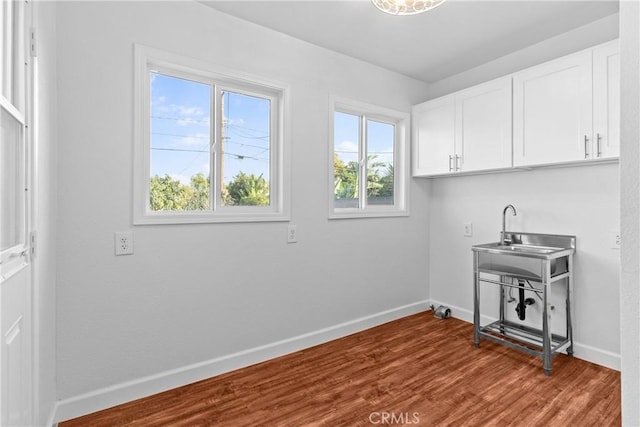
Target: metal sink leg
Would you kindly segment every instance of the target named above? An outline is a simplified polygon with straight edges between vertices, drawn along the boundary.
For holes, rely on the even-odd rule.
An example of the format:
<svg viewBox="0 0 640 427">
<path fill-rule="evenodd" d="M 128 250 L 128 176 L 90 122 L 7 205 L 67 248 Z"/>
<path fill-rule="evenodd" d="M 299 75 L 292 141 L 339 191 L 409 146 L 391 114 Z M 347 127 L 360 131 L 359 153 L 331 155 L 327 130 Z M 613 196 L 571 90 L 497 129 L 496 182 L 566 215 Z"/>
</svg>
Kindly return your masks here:
<svg viewBox="0 0 640 427">
<path fill-rule="evenodd" d="M 551 351 L 552 333 L 550 325 L 550 315 L 551 315 L 549 295 L 550 295 L 550 287 L 551 271 L 550 262 L 546 259 L 543 263 L 543 274 L 544 274 L 542 286 L 543 286 L 543 366 L 544 372 L 547 376 L 551 375 Z"/>
<path fill-rule="evenodd" d="M 480 311 L 479 307 L 480 303 L 480 297 L 478 263 L 478 252 L 473 252 L 473 274 L 474 296 L 474 344 L 477 349 L 480 345 L 480 337 L 479 333 L 480 327 Z"/>
</svg>

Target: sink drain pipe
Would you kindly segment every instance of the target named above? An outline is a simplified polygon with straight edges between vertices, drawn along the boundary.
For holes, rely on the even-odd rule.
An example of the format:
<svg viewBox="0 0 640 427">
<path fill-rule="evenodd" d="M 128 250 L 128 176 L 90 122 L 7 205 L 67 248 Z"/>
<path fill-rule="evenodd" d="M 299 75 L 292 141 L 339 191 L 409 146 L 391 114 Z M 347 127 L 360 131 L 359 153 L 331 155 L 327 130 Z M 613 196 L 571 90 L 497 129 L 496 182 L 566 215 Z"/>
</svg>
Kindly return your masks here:
<svg viewBox="0 0 640 427">
<path fill-rule="evenodd" d="M 515 310 L 518 315 L 518 318 L 523 321 L 526 317 L 526 307 L 529 305 L 533 305 L 536 301 L 532 298 L 525 298 L 525 280 L 518 279 L 519 302 L 516 306 Z M 529 286 L 532 287 L 532 286 L 529 282 Z"/>
</svg>

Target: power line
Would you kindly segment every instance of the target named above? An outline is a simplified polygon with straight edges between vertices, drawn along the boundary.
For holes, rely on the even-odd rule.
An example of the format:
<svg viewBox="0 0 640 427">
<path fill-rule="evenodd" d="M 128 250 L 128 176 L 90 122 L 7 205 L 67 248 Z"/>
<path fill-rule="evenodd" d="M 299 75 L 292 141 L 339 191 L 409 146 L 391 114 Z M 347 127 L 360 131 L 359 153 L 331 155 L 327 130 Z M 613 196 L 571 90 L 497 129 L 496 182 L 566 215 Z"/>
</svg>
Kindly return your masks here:
<svg viewBox="0 0 640 427">
<path fill-rule="evenodd" d="M 367 154 L 393 154 L 393 151 L 378 151 L 376 152 L 368 151 Z M 345 154 L 350 154 L 355 155 L 359 154 L 357 152 L 347 151 L 341 151 L 335 150 L 334 153 Z"/>
<path fill-rule="evenodd" d="M 176 134 L 164 133 L 154 132 L 151 134 L 155 135 L 170 136 L 184 138 L 191 138 L 198 139 L 209 140 L 209 136 L 196 136 Z M 227 143 L 230 143 L 242 146 L 250 147 L 259 149 L 264 150 L 269 150 L 269 147 L 260 146 L 233 141 L 230 137 L 225 137 Z"/>
<path fill-rule="evenodd" d="M 210 122 L 210 120 L 208 117 L 203 119 L 198 119 L 186 118 L 176 117 L 160 116 L 156 116 L 152 115 L 151 118 L 159 119 L 164 120 L 181 121 L 193 123 L 201 123 Z"/>
<path fill-rule="evenodd" d="M 250 147 L 268 151 L 270 149 L 269 147 L 259 146 L 255 145 L 247 144 L 240 142 L 233 141 L 233 140 L 229 138 L 230 139 L 226 139 L 226 143 L 234 144 L 242 146 Z"/>
<path fill-rule="evenodd" d="M 204 150 L 184 149 L 173 148 L 157 147 L 152 147 L 151 150 L 164 151 L 186 152 L 203 153 L 209 153 L 209 150 Z"/>
<path fill-rule="evenodd" d="M 264 135 L 264 131 L 255 131 L 258 132 L 263 133 L 263 135 L 257 136 L 250 135 L 244 134 L 236 129 L 232 129 L 234 128 L 245 129 L 247 128 L 242 128 L 237 126 L 231 125 L 229 125 L 229 127 L 233 128 L 229 130 L 231 131 L 243 138 L 252 139 L 267 139 L 271 136 L 268 133 Z"/>
<path fill-rule="evenodd" d="M 158 147 L 152 147 L 151 150 L 163 151 L 178 152 L 206 153 L 210 152 L 207 150 L 182 149 L 175 148 Z M 243 154 L 233 153 L 226 151 L 222 155 L 232 156 L 239 160 L 250 159 L 260 161 L 268 160 L 266 159 Z"/>
<path fill-rule="evenodd" d="M 151 118 L 159 119 L 164 120 L 181 121 L 193 123 L 209 123 L 210 121 L 209 117 L 202 119 L 197 119 L 177 117 L 163 116 L 158 116 L 152 115 Z M 252 132 L 263 133 L 266 131 L 262 130 L 251 128 L 244 126 L 237 125 L 232 123 L 228 123 L 228 119 L 224 119 L 224 125 L 233 128 L 245 130 Z M 242 135 L 238 132 L 239 135 L 245 137 L 245 138 L 258 139 L 268 138 L 270 136 L 268 134 L 263 136 L 248 136 Z M 237 130 L 234 131 L 237 132 Z"/>
<path fill-rule="evenodd" d="M 228 126 L 234 127 L 245 130 L 256 132 L 260 132 L 261 133 L 265 131 L 263 130 L 261 130 L 238 125 L 232 123 Z"/>
<path fill-rule="evenodd" d="M 196 136 L 192 135 L 176 134 L 168 133 L 152 132 L 152 135 L 170 136 L 184 138 L 204 139 L 208 140 L 210 136 Z"/>
</svg>

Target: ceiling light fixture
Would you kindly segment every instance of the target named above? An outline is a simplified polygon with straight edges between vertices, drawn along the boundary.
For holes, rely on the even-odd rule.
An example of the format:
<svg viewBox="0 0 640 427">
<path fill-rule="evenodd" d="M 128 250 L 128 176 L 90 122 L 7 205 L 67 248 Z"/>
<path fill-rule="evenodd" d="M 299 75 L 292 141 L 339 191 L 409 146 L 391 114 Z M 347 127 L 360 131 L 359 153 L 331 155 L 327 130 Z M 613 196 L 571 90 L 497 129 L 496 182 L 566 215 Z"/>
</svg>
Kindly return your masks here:
<svg viewBox="0 0 640 427">
<path fill-rule="evenodd" d="M 394 15 L 412 15 L 428 11 L 447 1 L 445 0 L 371 0 L 374 6 L 383 12 Z"/>
</svg>

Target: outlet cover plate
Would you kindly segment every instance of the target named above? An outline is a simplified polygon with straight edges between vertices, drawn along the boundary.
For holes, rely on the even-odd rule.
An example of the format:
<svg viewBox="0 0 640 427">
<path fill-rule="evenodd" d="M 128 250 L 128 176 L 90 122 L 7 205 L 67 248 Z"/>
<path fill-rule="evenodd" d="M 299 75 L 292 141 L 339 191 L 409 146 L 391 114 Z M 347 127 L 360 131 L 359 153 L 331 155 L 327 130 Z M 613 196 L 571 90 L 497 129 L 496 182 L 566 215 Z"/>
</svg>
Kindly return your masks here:
<svg viewBox="0 0 640 427">
<path fill-rule="evenodd" d="M 126 255 L 130 255 L 134 253 L 133 238 L 133 231 L 128 231 L 124 232 L 115 232 L 115 256 Z"/>
<path fill-rule="evenodd" d="M 619 230 L 614 230 L 616 231 L 611 231 L 609 236 L 610 244 L 611 249 L 620 249 L 621 245 L 621 234 Z"/>
<path fill-rule="evenodd" d="M 290 243 L 296 243 L 297 241 L 297 226 L 292 224 L 289 224 L 287 228 L 287 242 Z"/>
</svg>

